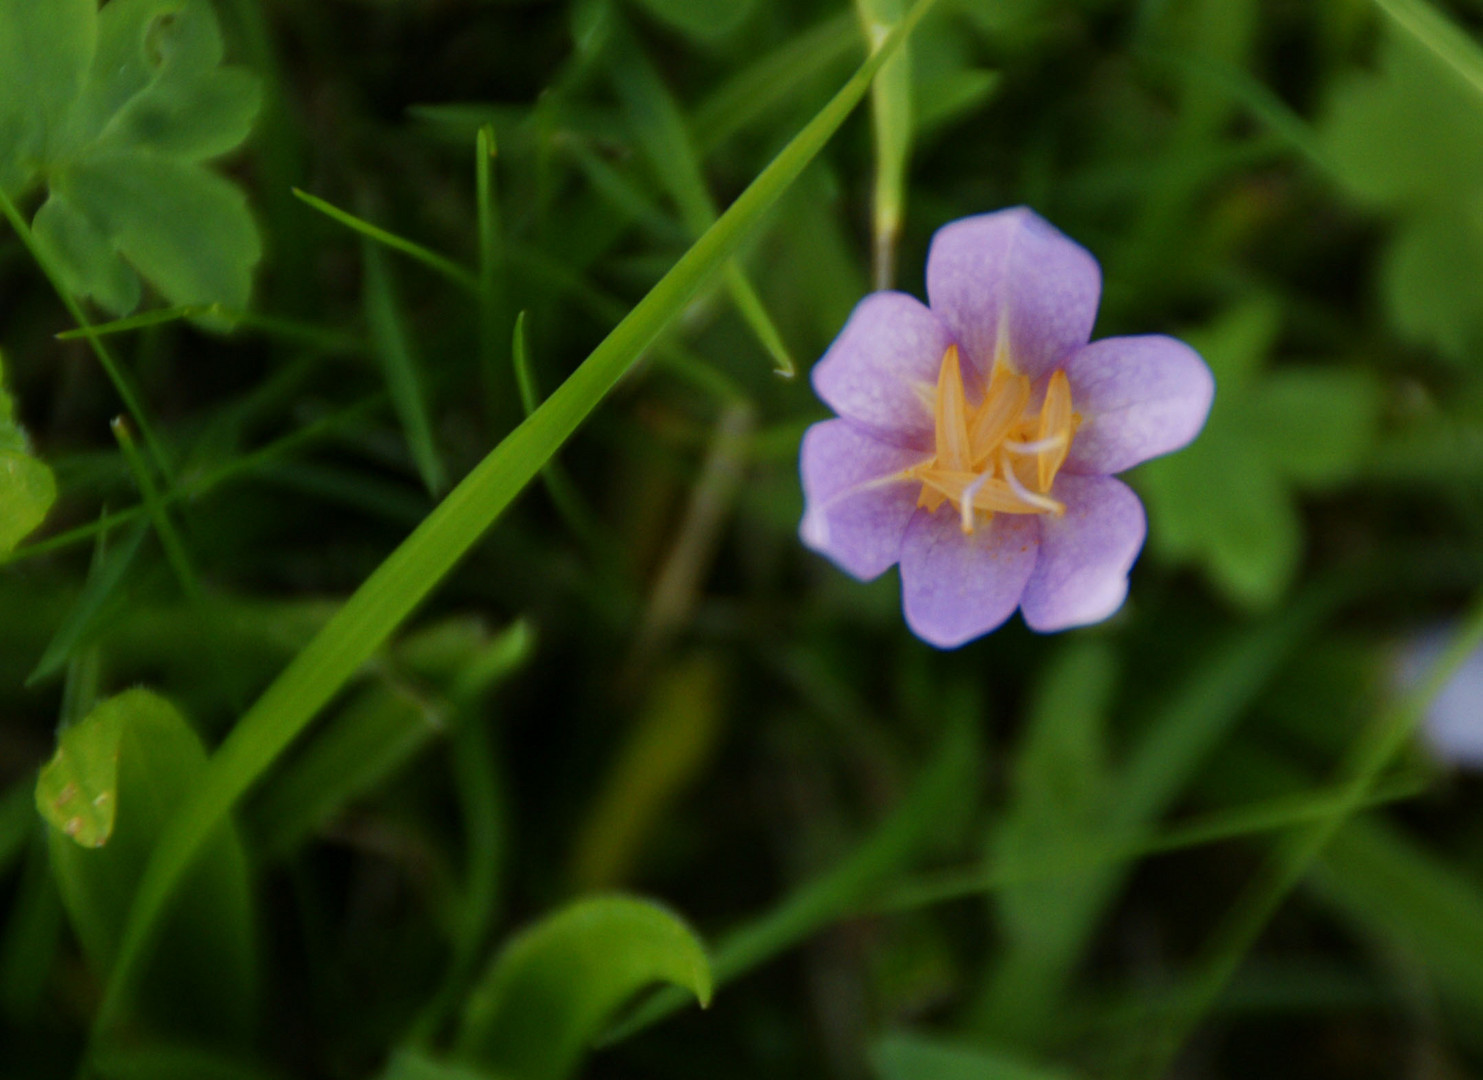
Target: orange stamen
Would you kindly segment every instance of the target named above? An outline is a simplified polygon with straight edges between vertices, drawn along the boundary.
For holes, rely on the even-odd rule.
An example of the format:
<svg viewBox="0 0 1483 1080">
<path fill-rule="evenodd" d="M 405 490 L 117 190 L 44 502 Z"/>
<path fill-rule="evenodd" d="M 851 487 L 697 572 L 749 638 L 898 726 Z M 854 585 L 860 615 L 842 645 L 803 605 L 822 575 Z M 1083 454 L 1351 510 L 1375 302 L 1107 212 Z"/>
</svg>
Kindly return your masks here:
<svg viewBox="0 0 1483 1080">
<path fill-rule="evenodd" d="M 1007 357 L 997 357 L 982 399 L 971 405 L 957 346 L 949 346 L 943 357 L 932 406 L 935 444 L 933 458 L 908 470 L 905 476 L 921 485 L 917 504 L 932 514 L 947 502 L 960 514 L 964 533 L 972 533 L 977 521 L 989 519 L 996 513 L 1025 514 L 1063 513 L 1064 506 L 1048 494 L 1069 450 L 1079 419 L 1073 411 L 1069 381 L 1062 370 L 1051 374 L 1038 412 L 1029 408 L 1033 396 L 1030 379 L 1017 373 Z"/>
</svg>

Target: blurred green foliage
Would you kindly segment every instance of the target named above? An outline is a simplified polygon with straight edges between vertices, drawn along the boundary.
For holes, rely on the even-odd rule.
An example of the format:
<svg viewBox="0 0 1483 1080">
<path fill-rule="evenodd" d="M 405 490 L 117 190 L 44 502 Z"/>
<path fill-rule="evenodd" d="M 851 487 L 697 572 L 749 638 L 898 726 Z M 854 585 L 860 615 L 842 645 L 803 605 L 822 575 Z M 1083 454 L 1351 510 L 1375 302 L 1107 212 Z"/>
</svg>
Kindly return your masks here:
<svg viewBox="0 0 1483 1080">
<path fill-rule="evenodd" d="M 11 230 L 0 242 L 5 367 L 0 395 L 0 1048 L 6 1077 L 462 1080 L 795 1076 L 927 1080 L 1162 1076 L 1196 1024 L 1179 1075 L 1289 1078 L 1472 1074 L 1483 1068 L 1483 803 L 1477 783 L 1408 748 L 1353 790 L 1332 783 L 1342 764 L 1395 728 L 1394 644 L 1456 615 L 1483 586 L 1483 54 L 1473 0 L 939 0 L 870 88 L 850 76 L 914 7 L 880 0 L 324 0 L 0 0 L 0 185 Z M 1219 382 L 1209 426 L 1190 448 L 1136 472 L 1151 528 L 1126 607 L 1107 624 L 1051 639 L 1011 626 L 952 655 L 929 651 L 902 628 L 895 576 L 862 586 L 800 549 L 796 452 L 803 429 L 826 414 L 803 376 L 874 281 L 919 294 L 931 232 L 949 219 L 1026 202 L 1098 256 L 1106 283 L 1096 334 L 1175 332 L 1203 352 Z"/>
</svg>

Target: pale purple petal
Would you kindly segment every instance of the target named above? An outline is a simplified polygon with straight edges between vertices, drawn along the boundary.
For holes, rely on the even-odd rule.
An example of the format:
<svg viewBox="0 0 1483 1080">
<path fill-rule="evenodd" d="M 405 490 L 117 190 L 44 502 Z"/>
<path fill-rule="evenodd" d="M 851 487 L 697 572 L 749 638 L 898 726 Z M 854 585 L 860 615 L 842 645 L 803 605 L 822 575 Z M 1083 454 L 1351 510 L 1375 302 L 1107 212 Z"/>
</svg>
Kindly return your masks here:
<svg viewBox="0 0 1483 1080">
<path fill-rule="evenodd" d="M 1184 343 L 1162 334 L 1102 339 L 1076 351 L 1064 367 L 1071 388 L 1073 409 L 1081 418 L 1064 467 L 1074 473 L 1109 475 L 1185 446 L 1199 433 L 1209 412 L 1215 391 L 1213 375 L 1198 354 Z"/>
<path fill-rule="evenodd" d="M 1433 699 L 1425 714 L 1422 729 L 1422 737 L 1434 756 L 1443 763 L 1473 770 L 1483 769 L 1483 649 L 1469 656 Z M 1396 674 L 1397 689 L 1403 693 L 1414 693 L 1446 650 L 1452 634 L 1446 629 L 1437 629 L 1408 644 L 1401 653 Z"/>
<path fill-rule="evenodd" d="M 901 565 L 904 615 L 909 626 L 920 639 L 941 648 L 954 648 L 997 628 L 1013 613 L 1035 566 L 1039 532 L 1034 515 L 997 514 L 987 523 L 981 521 L 971 534 L 962 533 L 960 516 L 947 504 L 931 515 L 924 510 L 913 516 L 902 544 Z"/>
<path fill-rule="evenodd" d="M 874 439 L 842 419 L 813 424 L 804 435 L 801 451 L 801 467 L 806 509 L 799 531 L 804 543 L 862 581 L 878 576 L 898 560 L 903 535 L 916 506 L 921 484 L 891 480 L 894 475 L 921 461 L 924 455 Z"/>
<path fill-rule="evenodd" d="M 1039 558 L 1023 594 L 1022 611 L 1027 624 L 1036 631 L 1050 632 L 1102 621 L 1120 608 L 1128 588 L 1127 575 L 1146 537 L 1146 518 L 1138 497 L 1122 482 L 1109 477 L 1060 474 L 1052 486 L 1052 494 L 1067 506 L 1064 515 L 1040 515 L 1041 540 Z"/>
<path fill-rule="evenodd" d="M 811 379 L 816 392 L 837 414 L 861 424 L 889 441 L 930 448 L 933 427 L 932 402 L 943 356 L 952 340 L 943 322 L 916 298 L 897 292 L 877 292 L 866 297 L 857 305 L 839 336 L 813 369 Z"/>
<path fill-rule="evenodd" d="M 1002 333 L 1014 369 L 1035 379 L 1052 370 L 1090 338 L 1100 294 L 1100 268 L 1091 255 L 1029 209 L 1022 207 L 962 219 L 942 227 L 934 236 L 928 256 L 927 289 L 933 313 L 941 317 L 981 376 L 987 374 Z"/>
</svg>

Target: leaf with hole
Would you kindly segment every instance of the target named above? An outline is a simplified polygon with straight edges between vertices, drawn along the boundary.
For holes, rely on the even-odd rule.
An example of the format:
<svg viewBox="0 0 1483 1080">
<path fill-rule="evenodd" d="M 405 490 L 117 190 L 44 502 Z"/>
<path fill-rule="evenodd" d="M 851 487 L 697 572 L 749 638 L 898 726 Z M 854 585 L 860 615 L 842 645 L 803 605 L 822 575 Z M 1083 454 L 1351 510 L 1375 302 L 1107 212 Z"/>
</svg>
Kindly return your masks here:
<svg viewBox="0 0 1483 1080">
<path fill-rule="evenodd" d="M 198 737 L 174 706 L 149 690 L 134 689 L 100 703 L 82 721 L 63 731 L 57 753 L 40 774 L 36 790 L 37 808 L 50 825 L 52 868 L 69 918 L 90 967 L 102 977 L 115 962 L 130 903 L 157 838 L 205 772 L 208 757 Z M 253 939 L 245 854 L 234 825 L 225 822 L 216 829 L 171 909 L 163 929 L 173 947 L 157 957 L 136 1008 L 157 1027 L 187 1035 L 241 1036 L 251 1023 L 254 974 Z"/>
</svg>

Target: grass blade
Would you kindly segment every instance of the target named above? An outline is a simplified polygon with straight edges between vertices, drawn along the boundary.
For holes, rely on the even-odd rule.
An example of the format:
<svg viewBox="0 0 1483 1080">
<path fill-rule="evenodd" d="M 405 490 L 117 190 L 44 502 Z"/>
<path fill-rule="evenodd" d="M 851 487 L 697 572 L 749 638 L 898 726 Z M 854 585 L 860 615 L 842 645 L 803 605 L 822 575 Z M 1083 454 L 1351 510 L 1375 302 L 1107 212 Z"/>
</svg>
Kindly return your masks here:
<svg viewBox="0 0 1483 1080">
<path fill-rule="evenodd" d="M 1483 50 L 1462 28 L 1425 0 L 1373 0 L 1375 6 L 1442 61 L 1479 93 L 1483 95 Z"/>
<path fill-rule="evenodd" d="M 704 178 L 701 162 L 678 105 L 649 60 L 629 33 L 622 33 L 614 53 L 611 76 L 657 177 L 665 185 L 691 235 L 700 236 L 714 223 L 718 211 Z M 797 370 L 768 311 L 738 263 L 733 261 L 726 266 L 725 284 L 739 313 L 771 357 L 778 375 L 791 378 Z"/>
<path fill-rule="evenodd" d="M 363 245 L 366 314 L 372 345 L 381 364 L 390 399 L 401 423 L 420 476 L 428 492 L 435 496 L 447 488 L 447 472 L 434 441 L 431 418 L 419 361 L 408 333 L 390 269 L 381 250 L 367 239 Z"/>
<path fill-rule="evenodd" d="M 1344 795 L 1324 815 L 1285 844 L 1234 907 L 1225 924 L 1215 934 L 1189 994 L 1176 1005 L 1174 1017 L 1154 1037 L 1138 1067 L 1137 1075 L 1164 1076 L 1187 1038 L 1230 981 L 1253 944 L 1287 896 L 1327 848 L 1345 821 L 1354 815 L 1375 789 L 1376 781 L 1410 737 L 1433 699 L 1471 653 L 1483 645 L 1483 598 L 1477 599 L 1469 616 L 1419 686 L 1395 707 L 1384 711 L 1351 749 L 1340 772 Z"/>
<path fill-rule="evenodd" d="M 253 705 L 213 756 L 198 788 L 158 842 L 133 902 L 116 962 L 94 1021 L 94 1040 L 119 1022 L 168 900 L 208 838 L 237 802 L 326 704 L 460 560 L 707 281 L 721 267 L 843 123 L 868 90 L 877 71 L 935 1 L 919 0 L 891 37 L 863 65 L 573 373 L 531 416 L 505 438 L 377 569 Z"/>
<path fill-rule="evenodd" d="M 406 255 L 423 264 L 467 292 L 478 295 L 479 285 L 477 278 L 466 269 L 449 259 L 421 245 L 392 233 L 360 218 L 316 196 L 295 188 L 293 193 L 303 202 L 341 224 L 380 244 Z"/>
</svg>

